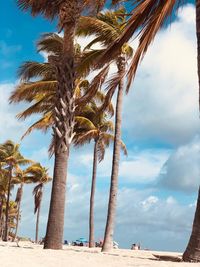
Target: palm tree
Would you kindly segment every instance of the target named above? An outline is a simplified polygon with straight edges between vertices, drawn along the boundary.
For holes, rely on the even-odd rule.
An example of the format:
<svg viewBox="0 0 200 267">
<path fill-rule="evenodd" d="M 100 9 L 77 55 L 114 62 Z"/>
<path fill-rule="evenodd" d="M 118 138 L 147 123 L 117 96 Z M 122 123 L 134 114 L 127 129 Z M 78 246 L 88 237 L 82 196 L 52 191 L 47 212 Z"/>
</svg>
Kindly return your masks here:
<svg viewBox="0 0 200 267">
<path fill-rule="evenodd" d="M 39 164 L 40 163 L 36 163 L 27 168 L 27 172 L 31 178 L 31 180 L 33 180 L 38 184 L 34 187 L 33 191 L 35 207 L 34 208 L 34 214 L 37 213 L 36 226 L 35 242 L 38 243 L 39 222 L 41 204 L 43 193 L 44 185 L 52 180 L 52 179 L 48 174 L 48 169 L 47 169 Z"/>
<path fill-rule="evenodd" d="M 3 240 L 6 241 L 8 240 L 8 222 L 9 210 L 10 194 L 12 182 L 13 172 L 13 170 L 17 169 L 19 165 L 24 165 L 29 164 L 33 161 L 24 158 L 21 154 L 19 150 L 19 144 L 14 144 L 10 139 L 3 144 L 0 145 L 0 161 L 4 163 L 6 166 L 7 171 L 8 169 L 8 184 L 7 191 L 6 210 L 5 228 Z"/>
<path fill-rule="evenodd" d="M 19 223 L 20 215 L 20 210 L 23 193 L 24 184 L 26 184 L 35 183 L 39 181 L 33 176 L 31 172 L 34 168 L 35 164 L 34 164 L 23 170 L 18 167 L 17 168 L 12 179 L 12 184 L 20 184 L 20 187 L 18 188 L 15 201 L 17 205 L 17 213 L 16 224 L 15 233 L 13 237 L 13 241 L 14 241 L 17 235 Z"/>
<path fill-rule="evenodd" d="M 58 89 L 56 93 L 56 99 L 53 118 L 55 123 L 54 132 L 54 149 L 55 159 L 53 181 L 52 191 L 47 229 L 44 248 L 51 249 L 61 249 L 62 247 L 64 220 L 65 196 L 66 187 L 67 167 L 70 145 L 74 135 L 73 129 L 75 124 L 74 119 L 75 104 L 74 97 L 74 85 L 76 73 L 75 67 L 74 46 L 74 37 L 78 20 L 83 10 L 86 10 L 85 7 L 98 11 L 104 6 L 106 0 L 73 0 L 69 1 L 63 0 L 32 0 L 17 0 L 19 7 L 25 11 L 30 10 L 33 16 L 40 14 L 51 20 L 58 16 L 58 25 L 59 31 L 63 30 L 64 36 L 64 43 L 62 53 L 60 56 L 49 56 L 49 62 L 55 65 L 56 71 L 56 79 L 58 82 Z"/>
<path fill-rule="evenodd" d="M 0 239 L 2 236 L 4 223 L 3 216 L 3 207 L 5 206 L 6 200 L 6 195 L 8 183 L 8 171 L 4 169 L 0 166 Z M 1 162 L 0 164 L 1 166 Z"/>
<path fill-rule="evenodd" d="M 107 120 L 108 114 L 107 112 L 103 112 L 99 110 L 99 108 L 95 102 L 96 101 L 92 101 L 87 105 L 90 106 L 89 112 L 84 112 L 83 116 L 89 119 L 91 123 L 90 123 L 89 127 L 78 130 L 76 135 L 74 139 L 74 142 L 76 146 L 84 145 L 85 143 L 89 143 L 94 140 L 93 159 L 92 183 L 91 185 L 90 202 L 89 225 L 89 247 L 95 247 L 94 228 L 94 202 L 96 182 L 97 166 L 97 162 L 101 162 L 104 158 L 105 148 L 109 146 L 110 142 L 114 142 L 114 137 L 112 133 L 114 129 L 112 122 Z M 121 146 L 125 154 L 127 153 L 125 145 L 121 141 Z"/>
<path fill-rule="evenodd" d="M 120 155 L 121 130 L 122 116 L 122 106 L 124 90 L 124 82 L 123 78 L 125 74 L 126 70 L 126 65 L 128 58 L 132 57 L 133 50 L 128 44 L 124 44 L 122 47 L 120 52 L 115 59 L 118 70 L 117 74 L 111 79 L 110 84 L 105 103 L 104 102 L 103 108 L 109 103 L 117 87 L 118 88 L 117 95 L 115 125 L 114 145 L 113 150 L 112 170 L 111 174 L 111 178 L 110 193 L 108 207 L 107 220 L 103 246 L 102 251 L 109 251 L 113 247 L 113 243 L 114 221 L 116 209 L 117 198 L 118 182 L 118 178 Z M 99 42 L 106 47 L 115 40 L 120 37 L 126 25 L 126 10 L 122 7 L 115 11 L 107 11 L 103 13 L 99 13 L 96 18 L 92 17 L 81 17 L 77 31 L 77 35 L 89 35 L 94 34 L 95 38 L 87 47 L 88 49 L 95 43 Z"/>
<path fill-rule="evenodd" d="M 125 43 L 139 30 L 139 45 L 132 60 L 130 68 L 128 72 L 128 78 L 127 91 L 130 87 L 131 83 L 135 76 L 137 69 L 138 65 L 144 56 L 147 51 L 150 44 L 151 44 L 160 28 L 167 23 L 166 22 L 175 11 L 184 1 L 178 0 L 168 0 L 164 1 L 160 0 L 132 0 L 134 8 L 129 15 L 131 15 L 121 36 L 112 43 L 104 54 L 99 61 L 100 66 L 114 58 L 119 54 L 124 43 Z M 183 261 L 200 261 L 200 230 L 199 232 L 200 222 L 199 220 L 200 216 L 200 198 L 198 195 L 197 205 L 193 223 L 192 233 L 188 244 L 183 256 Z M 199 88 L 199 107 L 200 105 L 200 0 L 196 0 L 196 24 L 197 46 L 197 64 L 198 68 Z"/>
<path fill-rule="evenodd" d="M 22 112 L 17 115 L 18 118 L 24 119 L 34 113 L 42 113 L 42 118 L 37 121 L 32 125 L 29 128 L 26 132 L 23 137 L 31 133 L 32 130 L 37 129 L 41 130 L 45 132 L 53 126 L 52 112 L 54 105 L 57 86 L 57 81 L 55 80 L 54 69 L 50 63 L 26 62 L 19 68 L 19 75 L 22 81 L 22 82 L 12 93 L 10 100 L 12 102 L 17 102 L 24 101 L 32 103 L 32 105 Z M 75 132 L 83 131 L 94 128 L 94 124 L 90 121 L 90 117 L 94 120 L 95 113 L 97 110 L 92 109 L 91 105 L 86 104 L 88 99 L 92 97 L 93 107 L 95 104 L 95 100 L 99 104 L 104 102 L 105 96 L 101 91 L 97 91 L 104 81 L 108 72 L 108 67 L 106 67 L 96 76 L 90 84 L 87 80 L 79 78 L 76 79 L 75 90 L 75 100 L 78 105 L 75 111 Z M 59 54 L 63 43 L 63 38 L 56 34 L 45 34 L 38 42 L 38 50 L 50 53 Z M 85 53 L 87 55 L 82 57 L 83 64 L 79 64 L 79 72 L 88 73 L 90 62 L 86 60 L 88 55 Z M 112 104 L 109 104 L 106 110 L 107 114 L 113 115 L 113 109 Z M 98 112 L 98 117 L 100 117 L 100 112 Z M 36 80 L 38 76 L 40 80 Z M 80 101 L 83 104 L 80 106 Z M 32 80 L 34 78 L 34 83 Z"/>
</svg>

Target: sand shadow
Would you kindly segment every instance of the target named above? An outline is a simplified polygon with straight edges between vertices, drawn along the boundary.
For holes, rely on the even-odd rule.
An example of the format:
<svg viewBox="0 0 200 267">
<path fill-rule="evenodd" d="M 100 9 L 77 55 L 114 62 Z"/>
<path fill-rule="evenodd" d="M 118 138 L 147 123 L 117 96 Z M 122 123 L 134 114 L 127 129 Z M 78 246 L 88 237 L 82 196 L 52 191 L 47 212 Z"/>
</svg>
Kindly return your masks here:
<svg viewBox="0 0 200 267">
<path fill-rule="evenodd" d="M 152 254 L 155 258 L 156 259 L 151 258 L 151 260 L 162 261 L 178 262 L 182 262 L 182 257 L 180 256 L 181 257 L 177 256 L 164 255 L 160 255 Z"/>
</svg>

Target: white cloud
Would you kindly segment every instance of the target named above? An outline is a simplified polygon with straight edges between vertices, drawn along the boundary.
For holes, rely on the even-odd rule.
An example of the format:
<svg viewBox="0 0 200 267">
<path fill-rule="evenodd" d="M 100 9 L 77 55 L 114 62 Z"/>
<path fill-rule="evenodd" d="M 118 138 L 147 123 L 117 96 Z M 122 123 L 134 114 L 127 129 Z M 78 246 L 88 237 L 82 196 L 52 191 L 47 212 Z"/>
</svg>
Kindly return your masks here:
<svg viewBox="0 0 200 267">
<path fill-rule="evenodd" d="M 124 108 L 124 126 L 128 132 L 130 137 L 137 139 L 148 139 L 160 142 L 166 142 L 173 145 L 181 144 L 190 140 L 193 136 L 199 132 L 198 99 L 198 89 L 196 53 L 195 18 L 194 6 L 188 5 L 181 9 L 178 16 L 178 20 L 174 21 L 171 25 L 159 32 L 143 61 L 139 69 L 134 83 L 129 94 L 125 99 Z"/>
<path fill-rule="evenodd" d="M 127 182 L 138 183 L 149 183 L 155 180 L 156 180 L 162 166 L 167 159 L 169 155 L 169 151 L 167 150 L 158 150 L 154 149 L 156 150 L 149 150 L 132 153 L 131 154 L 128 158 L 127 160 L 123 159 L 120 164 L 120 170 L 119 174 L 123 181 Z"/>
<path fill-rule="evenodd" d="M 16 118 L 17 111 L 19 111 L 19 106 L 17 109 L 16 106 L 10 105 L 8 104 L 8 100 L 9 96 L 15 85 L 11 83 L 3 83 L 5 84 L 0 84 L 0 126 L 1 124 L 0 131 L 0 141 L 3 142 L 8 139 L 13 139 L 17 141 L 19 141 L 20 138 L 25 131 L 26 127 L 26 125 L 22 122 L 18 121 Z"/>
<path fill-rule="evenodd" d="M 178 147 L 172 154 L 166 162 L 161 170 L 159 184 L 170 189 L 175 190 L 179 190 L 189 192 L 196 192 L 200 184 L 200 142 L 199 138 L 195 138 L 193 141 L 185 145 Z"/>
</svg>

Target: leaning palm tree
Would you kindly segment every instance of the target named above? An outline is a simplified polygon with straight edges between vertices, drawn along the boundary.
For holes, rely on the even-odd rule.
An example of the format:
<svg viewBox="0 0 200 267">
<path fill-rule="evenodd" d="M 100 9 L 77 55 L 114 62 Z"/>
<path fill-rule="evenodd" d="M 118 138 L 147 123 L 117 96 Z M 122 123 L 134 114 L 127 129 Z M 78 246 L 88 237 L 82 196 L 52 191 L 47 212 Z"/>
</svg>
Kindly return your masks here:
<svg viewBox="0 0 200 267">
<path fill-rule="evenodd" d="M 109 88 L 105 102 L 102 108 L 103 110 L 108 103 L 109 103 L 117 88 L 116 116 L 115 117 L 115 129 L 112 166 L 111 178 L 110 193 L 108 207 L 107 220 L 103 246 L 102 250 L 106 251 L 110 250 L 113 246 L 113 241 L 114 223 L 116 208 L 117 197 L 118 183 L 118 178 L 120 155 L 121 130 L 122 118 L 122 106 L 124 90 L 124 82 L 123 78 L 125 74 L 127 61 L 133 54 L 133 50 L 128 44 L 124 44 L 121 49 L 119 53 L 114 60 L 118 70 L 117 74 L 111 79 Z M 77 35 L 95 35 L 94 39 L 91 43 L 87 45 L 86 49 L 90 49 L 94 44 L 100 42 L 104 47 L 102 50 L 102 55 L 104 52 L 106 47 L 108 47 L 110 43 L 119 38 L 123 31 L 126 25 L 126 9 L 122 7 L 115 11 L 108 11 L 100 13 L 95 17 L 81 17 L 77 31 Z"/>
<path fill-rule="evenodd" d="M 151 44 L 155 37 L 158 31 L 165 25 L 167 21 L 177 9 L 184 1 L 180 0 L 131 0 L 134 5 L 134 9 L 129 13 L 130 17 L 123 32 L 120 37 L 115 40 L 112 43 L 104 54 L 99 61 L 101 65 L 108 61 L 116 57 L 120 52 L 123 45 L 139 30 L 139 34 L 137 32 L 137 36 L 139 35 L 139 44 L 134 57 L 132 60 L 130 68 L 128 72 L 128 78 L 127 91 L 130 87 L 131 83 L 135 76 L 138 66 L 138 65 L 143 58 L 148 49 L 149 45 Z M 198 194 L 197 205 L 193 223 L 192 232 L 186 249 L 183 255 L 183 261 L 200 261 L 200 230 L 199 232 L 200 224 L 200 198 Z M 196 24 L 197 46 L 197 59 L 199 87 L 199 107 L 200 105 L 200 0 L 196 0 L 195 4 L 196 6 Z"/>
<path fill-rule="evenodd" d="M 9 210 L 10 194 L 12 182 L 13 174 L 13 170 L 17 169 L 19 165 L 24 165 L 29 164 L 33 161 L 27 159 L 23 157 L 19 150 L 19 144 L 17 144 L 13 143 L 10 139 L 3 144 L 0 145 L 0 161 L 4 163 L 6 168 L 7 168 L 9 173 L 8 176 L 8 186 L 7 193 L 6 208 L 5 227 L 4 235 L 3 240 L 6 241 L 8 240 L 8 222 Z"/>
<path fill-rule="evenodd" d="M 97 163 L 103 161 L 105 153 L 105 148 L 109 146 L 111 142 L 115 141 L 112 133 L 114 130 L 113 123 L 107 120 L 108 114 L 107 112 L 102 112 L 94 101 L 92 101 L 87 105 L 91 107 L 88 111 L 84 111 L 83 116 L 89 119 L 91 123 L 87 126 L 81 129 L 77 129 L 77 133 L 74 138 L 74 142 L 75 146 L 79 146 L 94 141 L 93 158 L 92 182 L 91 186 L 90 201 L 89 226 L 89 247 L 95 247 L 94 226 L 94 202 L 96 182 L 97 167 Z M 121 147 L 126 155 L 127 152 L 125 145 L 121 141 Z"/>
<path fill-rule="evenodd" d="M 70 145 L 74 135 L 74 112 L 75 108 L 74 93 L 74 85 L 76 73 L 75 67 L 74 46 L 74 37 L 78 21 L 82 12 L 86 11 L 86 7 L 98 12 L 105 4 L 106 0 L 74 0 L 70 1 L 64 0 L 16 0 L 20 8 L 25 11 L 30 10 L 33 16 L 40 14 L 44 15 L 48 19 L 53 20 L 56 16 L 58 19 L 58 25 L 59 31 L 63 30 L 64 36 L 64 43 L 62 53 L 60 56 L 50 56 L 49 61 L 56 67 L 56 79 L 58 82 L 58 89 L 56 93 L 56 100 L 54 110 L 54 150 L 55 158 L 53 182 L 49 214 L 44 248 L 55 249 L 61 249 L 63 236 L 64 222 L 65 195 L 66 187 L 67 167 Z"/>
</svg>

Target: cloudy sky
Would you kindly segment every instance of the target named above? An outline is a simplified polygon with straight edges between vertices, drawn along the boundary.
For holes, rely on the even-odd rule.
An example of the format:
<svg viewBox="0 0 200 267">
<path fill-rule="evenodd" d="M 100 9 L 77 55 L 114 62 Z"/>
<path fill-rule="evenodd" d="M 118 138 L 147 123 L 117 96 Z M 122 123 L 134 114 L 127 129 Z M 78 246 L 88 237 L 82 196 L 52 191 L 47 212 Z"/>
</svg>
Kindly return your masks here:
<svg viewBox="0 0 200 267">
<path fill-rule="evenodd" d="M 181 8 L 171 25 L 160 31 L 139 68 L 137 76 L 128 96 L 124 100 L 123 123 L 123 139 L 128 149 L 128 158 L 122 155 L 120 166 L 119 192 L 115 234 L 114 239 L 119 242 L 121 247 L 130 247 L 132 243 L 140 242 L 143 248 L 158 249 L 180 251 L 184 250 L 190 234 L 194 213 L 198 187 L 200 183 L 199 154 L 200 147 L 198 101 L 198 92 L 196 58 L 195 10 L 191 0 Z M 50 133 L 45 136 L 36 132 L 21 142 L 20 137 L 34 119 L 30 119 L 25 122 L 18 122 L 14 115 L 24 107 L 19 105 L 8 106 L 8 98 L 11 92 L 18 82 L 16 73 L 17 69 L 22 62 L 28 60 L 44 61 L 43 56 L 36 53 L 35 44 L 41 33 L 56 31 L 55 25 L 47 22 L 41 18 L 32 19 L 29 15 L 17 10 L 14 1 L 9 0 L 0 4 L 3 16 L 0 34 L 0 142 L 10 139 L 21 143 L 21 148 L 24 155 L 42 163 L 49 168 L 51 174 L 53 169 L 53 159 L 49 161 L 47 151 L 50 138 Z M 72 149 L 70 158 L 66 207 L 65 239 L 72 240 L 88 235 L 88 220 L 92 157 L 92 144 L 77 150 Z M 104 162 L 98 165 L 98 176 L 96 197 L 95 216 L 96 239 L 103 237 L 107 207 L 112 150 L 110 147 L 107 151 Z M 35 225 L 35 217 L 33 213 L 33 207 L 32 186 L 27 186 L 24 194 L 20 230 L 21 235 L 34 237 Z M 40 231 L 40 237 L 44 236 L 49 204 L 51 186 L 47 185 L 45 191 L 45 196 L 43 201 Z M 135 41 L 130 43 L 135 47 Z"/>
</svg>

